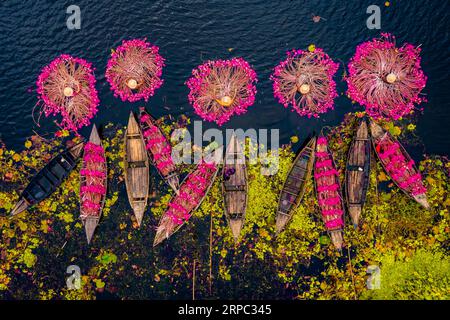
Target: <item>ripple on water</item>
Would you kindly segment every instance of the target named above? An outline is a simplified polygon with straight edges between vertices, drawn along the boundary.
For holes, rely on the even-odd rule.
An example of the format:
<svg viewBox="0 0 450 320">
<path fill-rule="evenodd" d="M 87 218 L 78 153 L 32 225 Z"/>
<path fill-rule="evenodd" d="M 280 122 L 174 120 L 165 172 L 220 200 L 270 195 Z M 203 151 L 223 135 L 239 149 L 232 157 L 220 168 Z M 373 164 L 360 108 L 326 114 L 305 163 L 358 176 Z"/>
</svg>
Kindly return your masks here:
<svg viewBox="0 0 450 320">
<path fill-rule="evenodd" d="M 258 74 L 258 92 L 255 104 L 249 108 L 247 114 L 233 118 L 223 128 L 279 128 L 283 144 L 294 134 L 304 138 L 313 131 L 318 132 L 323 125 L 334 125 L 340 122 L 345 113 L 355 108 L 343 95 L 337 99 L 335 110 L 319 119 L 303 119 L 274 101 L 269 77 L 274 66 L 285 57 L 285 51 L 295 48 L 306 48 L 311 42 L 322 48 L 335 60 L 346 64 L 353 54 L 357 44 L 378 35 L 379 31 L 366 29 L 366 8 L 373 1 L 247 1 L 237 0 L 226 3 L 222 1 L 173 1 L 163 0 L 151 2 L 143 0 L 127 1 L 96 1 L 78 0 L 82 15 L 82 29 L 73 31 L 66 28 L 66 2 L 36 1 L 24 4 L 20 1 L 3 1 L 0 5 L 0 113 L 1 139 L 11 146 L 21 150 L 24 140 L 35 130 L 39 132 L 54 131 L 55 127 L 50 119 L 42 119 L 40 128 L 36 127 L 30 114 L 37 101 L 35 93 L 26 92 L 35 82 L 41 68 L 61 53 L 69 53 L 90 60 L 96 68 L 97 84 L 101 101 L 100 110 L 94 121 L 101 125 L 110 121 L 126 124 L 130 107 L 136 110 L 140 103 L 125 103 L 114 98 L 104 78 L 104 72 L 111 48 L 117 47 L 124 38 L 145 37 L 160 47 L 161 53 L 168 61 L 163 73 L 165 83 L 147 105 L 157 117 L 169 113 L 176 115 L 184 113 L 198 120 L 187 100 L 188 91 L 184 83 L 194 68 L 205 60 L 241 56 L 249 61 Z M 395 33 L 399 41 L 423 45 L 423 67 L 429 77 L 426 89 L 429 101 L 425 106 L 425 113 L 420 118 L 418 129 L 429 152 L 446 154 L 450 148 L 450 138 L 445 129 L 450 122 L 449 104 L 450 98 L 448 71 L 450 60 L 447 50 L 450 46 L 448 28 L 450 3 L 409 1 L 393 3 L 388 8 L 382 7 L 382 30 Z M 336 76 L 339 92 L 345 92 L 346 86 L 340 80 L 343 70 L 341 66 Z M 325 18 L 317 24 L 312 21 L 313 14 Z M 205 124 L 205 128 L 216 125 Z"/>
</svg>

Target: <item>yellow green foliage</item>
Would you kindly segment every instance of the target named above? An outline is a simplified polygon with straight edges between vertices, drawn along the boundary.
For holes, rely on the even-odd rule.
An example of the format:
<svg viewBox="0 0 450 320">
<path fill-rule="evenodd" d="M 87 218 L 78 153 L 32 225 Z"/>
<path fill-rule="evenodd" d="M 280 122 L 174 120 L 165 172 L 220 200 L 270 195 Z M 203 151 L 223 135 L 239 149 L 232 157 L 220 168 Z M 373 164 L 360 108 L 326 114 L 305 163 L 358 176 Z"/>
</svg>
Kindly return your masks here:
<svg viewBox="0 0 450 320">
<path fill-rule="evenodd" d="M 443 299 L 448 300 L 450 297 L 450 260 L 440 251 L 435 252 L 419 249 L 410 256 L 399 258 L 394 251 L 385 253 L 380 262 L 381 267 L 380 278 L 380 288 L 376 290 L 372 290 L 366 291 L 362 297 L 372 299 L 398 299 L 407 300 L 416 299 L 420 300 L 425 299 Z"/>
<path fill-rule="evenodd" d="M 450 163 L 446 157 L 428 157 L 417 164 L 424 177 L 431 210 L 425 210 L 395 187 L 378 163 L 372 161 L 371 182 L 360 228 L 355 230 L 349 222 L 344 234 L 346 245 L 342 253 L 334 250 L 319 215 L 312 180 L 308 182 L 304 198 L 285 230 L 276 237 L 274 228 L 279 194 L 295 154 L 289 144 L 279 149 L 278 171 L 272 176 L 263 175 L 262 170 L 268 164 L 248 164 L 249 189 L 246 221 L 239 241 L 235 244 L 224 215 L 220 173 L 200 208 L 178 232 L 158 247 L 151 248 L 156 227 L 173 193 L 159 178 L 153 168 L 149 208 L 145 213 L 142 225 L 139 229 L 127 200 L 122 174 L 124 153 L 123 142 L 124 128 L 110 124 L 104 128 L 104 142 L 108 164 L 108 195 L 102 218 L 90 246 L 86 243 L 84 229 L 79 220 L 79 180 L 77 168 L 53 195 L 33 208 L 11 219 L 7 216 L 18 199 L 19 193 L 35 172 L 64 147 L 61 139 L 46 141 L 36 136 L 27 140 L 24 151 L 17 152 L 0 145 L 0 297 L 40 299 L 94 299 L 105 292 L 121 298 L 162 299 L 191 297 L 193 268 L 195 260 L 197 298 L 231 298 L 344 299 L 449 299 L 449 247 Z M 342 124 L 327 133 L 339 169 L 344 168 L 348 149 L 356 124 L 354 114 L 348 114 Z M 383 122 L 384 127 L 403 141 L 417 142 L 414 124 L 403 120 L 396 124 Z M 66 268 L 71 265 L 79 265 L 81 273 L 81 288 L 73 291 L 66 286 Z M 379 266 L 381 273 L 380 289 L 371 290 L 367 287 L 368 265 Z M 189 119 L 182 118 L 176 122 L 160 120 L 166 134 L 189 123 Z M 182 165 L 180 169 L 183 176 L 193 169 L 193 165 Z M 274 161 L 273 155 L 269 154 L 268 161 Z M 256 147 L 249 145 L 246 153 Z M 293 137 L 291 144 L 298 143 Z"/>
</svg>

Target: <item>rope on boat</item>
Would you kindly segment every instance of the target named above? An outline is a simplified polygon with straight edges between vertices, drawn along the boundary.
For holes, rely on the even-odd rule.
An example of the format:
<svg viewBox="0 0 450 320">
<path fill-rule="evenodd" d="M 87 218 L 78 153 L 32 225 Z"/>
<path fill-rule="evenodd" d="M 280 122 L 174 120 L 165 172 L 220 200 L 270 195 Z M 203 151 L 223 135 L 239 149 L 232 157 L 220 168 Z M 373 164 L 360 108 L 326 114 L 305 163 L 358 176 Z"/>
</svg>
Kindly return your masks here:
<svg viewBox="0 0 450 320">
<path fill-rule="evenodd" d="M 192 300 L 195 300 L 195 285 L 196 269 L 196 259 L 194 259 L 193 266 L 193 276 L 192 293 Z"/>
</svg>

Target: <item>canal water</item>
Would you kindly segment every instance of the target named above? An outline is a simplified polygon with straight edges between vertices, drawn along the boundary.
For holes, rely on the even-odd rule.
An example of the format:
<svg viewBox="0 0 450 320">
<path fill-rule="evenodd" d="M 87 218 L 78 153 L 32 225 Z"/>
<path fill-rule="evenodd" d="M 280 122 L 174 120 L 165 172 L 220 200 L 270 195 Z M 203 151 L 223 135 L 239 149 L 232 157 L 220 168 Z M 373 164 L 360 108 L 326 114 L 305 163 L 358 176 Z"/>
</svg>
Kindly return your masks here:
<svg viewBox="0 0 450 320">
<path fill-rule="evenodd" d="M 234 117 L 221 128 L 255 128 L 280 129 L 281 143 L 286 143 L 293 134 L 304 138 L 313 131 L 319 132 L 322 126 L 337 125 L 348 111 L 362 109 L 357 105 L 353 105 L 345 95 L 346 86 L 341 79 L 344 71 L 342 64 L 346 64 L 360 42 L 379 36 L 380 32 L 392 32 L 399 43 L 408 42 L 422 47 L 422 66 L 429 79 L 424 92 L 427 96 L 423 114 L 418 117 L 417 132 L 423 143 L 414 152 L 414 157 L 421 157 L 422 153 L 447 155 L 450 148 L 448 129 L 450 122 L 450 96 L 449 73 L 450 60 L 449 21 L 450 3 L 446 1 L 391 1 L 388 7 L 384 1 L 338 0 L 316 1 L 272 1 L 256 0 L 210 1 L 137 0 L 133 1 L 79 0 L 73 3 L 65 1 L 28 1 L 9 0 L 0 2 L 0 138 L 10 147 L 21 150 L 24 142 L 35 131 L 42 135 L 57 130 L 51 119 L 42 118 L 39 127 L 33 122 L 32 111 L 37 102 L 35 81 L 42 67 L 63 52 L 93 62 L 101 104 L 94 122 L 101 126 L 109 122 L 126 124 L 130 108 L 136 111 L 140 105 L 145 104 L 155 116 L 185 114 L 195 120 L 199 120 L 187 100 L 188 90 L 184 83 L 194 67 L 209 59 L 224 59 L 236 56 L 246 58 L 257 72 L 259 79 L 255 104 L 243 115 Z M 306 48 L 310 43 L 322 48 L 336 61 L 342 62 L 336 78 L 340 95 L 335 102 L 335 109 L 319 119 L 307 119 L 285 109 L 274 100 L 269 77 L 274 66 L 285 57 L 285 51 L 295 48 Z M 163 71 L 164 84 L 148 102 L 125 103 L 114 97 L 104 76 L 106 66 L 111 50 L 119 45 L 122 39 L 146 37 L 151 42 L 159 46 L 167 65 Z M 65 24 L 69 15 L 65 11 L 70 4 L 79 5 L 81 12 L 81 30 L 69 30 Z M 365 12 L 372 3 L 381 7 L 381 30 L 369 30 L 365 22 L 370 15 Z M 321 16 L 321 22 L 315 23 L 312 18 L 315 14 Z M 215 123 L 203 123 L 204 129 L 214 127 Z M 87 136 L 89 128 L 85 128 L 80 132 Z"/>
</svg>

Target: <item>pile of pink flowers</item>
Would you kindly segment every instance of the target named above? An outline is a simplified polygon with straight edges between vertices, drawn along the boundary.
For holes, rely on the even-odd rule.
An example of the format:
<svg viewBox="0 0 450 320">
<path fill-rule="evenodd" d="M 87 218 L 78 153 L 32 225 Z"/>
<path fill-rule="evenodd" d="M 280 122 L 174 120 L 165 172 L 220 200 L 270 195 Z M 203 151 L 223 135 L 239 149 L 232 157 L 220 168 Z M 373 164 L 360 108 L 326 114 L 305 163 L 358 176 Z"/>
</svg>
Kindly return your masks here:
<svg viewBox="0 0 450 320">
<path fill-rule="evenodd" d="M 62 120 L 58 125 L 65 129 L 74 131 L 76 133 L 82 127 L 90 124 L 90 121 L 97 112 L 97 107 L 99 103 L 98 94 L 95 88 L 96 81 L 94 75 L 92 65 L 83 59 L 64 54 L 55 59 L 43 69 L 37 80 L 37 89 L 38 97 L 43 106 L 43 111 L 46 117 L 59 114 L 62 116 Z"/>
<path fill-rule="evenodd" d="M 318 150 L 327 150 L 327 151 L 316 151 L 316 157 L 314 177 L 315 178 L 318 202 L 321 209 L 321 213 L 327 230 L 339 229 L 344 226 L 343 215 L 344 214 L 342 200 L 340 195 L 339 174 L 335 167 L 330 153 L 327 149 L 327 139 L 322 136 L 317 140 Z"/>
<path fill-rule="evenodd" d="M 171 155 L 172 149 L 168 141 L 157 126 L 156 126 L 150 121 L 150 117 L 148 114 L 144 113 L 140 119 L 141 123 L 147 123 L 148 129 L 143 132 L 144 139 L 146 143 L 146 148 L 150 153 L 154 162 L 156 167 L 161 174 L 161 175 L 166 176 L 175 171 L 176 169 Z"/>
<path fill-rule="evenodd" d="M 80 186 L 81 206 L 81 213 L 80 215 L 82 219 L 91 216 L 100 216 L 101 203 L 106 192 L 106 168 L 104 150 L 102 146 L 89 142 L 84 146 L 83 169 L 80 170 L 80 174 L 84 183 Z"/>
<path fill-rule="evenodd" d="M 405 190 L 413 196 L 415 196 L 426 193 L 426 189 L 423 184 L 421 175 L 414 167 L 414 162 L 412 159 L 407 161 L 398 142 L 390 140 L 386 135 L 376 146 L 379 157 L 383 163 L 386 170 L 390 177 L 397 183 L 399 187 Z"/>
<path fill-rule="evenodd" d="M 147 42 L 145 38 L 143 39 L 124 40 L 120 46 L 113 52 L 108 62 L 106 70 L 106 79 L 110 84 L 115 96 L 120 97 L 122 101 L 134 102 L 143 99 L 147 101 L 164 82 L 161 78 L 164 65 L 164 59 L 159 53 L 159 48 Z M 135 89 L 129 86 L 130 79 L 135 82 Z"/>
<path fill-rule="evenodd" d="M 248 107 L 252 105 L 255 101 L 257 76 L 255 72 L 245 60 L 241 58 L 234 58 L 230 60 L 224 60 L 208 61 L 192 71 L 192 76 L 186 83 L 190 90 L 188 97 L 196 112 L 199 116 L 208 121 L 213 121 L 220 125 L 228 121 L 233 114 L 239 115 L 245 113 Z"/>
<path fill-rule="evenodd" d="M 213 163 L 209 163 L 202 161 L 198 166 L 187 178 L 186 182 L 182 184 L 178 195 L 174 197 L 172 201 L 169 204 L 169 208 L 166 213 L 172 220 L 175 224 L 180 225 L 189 219 L 191 211 L 196 207 L 205 194 L 210 184 L 212 178 L 217 170 L 217 164 Z"/>
<path fill-rule="evenodd" d="M 290 105 L 300 116 L 317 117 L 321 114 L 333 109 L 334 100 L 337 95 L 336 88 L 336 84 L 333 77 L 339 67 L 321 48 L 316 48 L 312 51 L 294 50 L 287 52 L 287 58 L 275 67 L 274 72 L 271 76 L 273 83 L 274 97 L 286 108 Z"/>
<path fill-rule="evenodd" d="M 420 67 L 420 49 L 406 43 L 398 49 L 395 44 L 395 37 L 388 34 L 383 33 L 381 38 L 362 43 L 357 47 L 355 55 L 351 59 L 348 66 L 349 74 L 346 79 L 348 86 L 347 94 L 352 99 L 365 107 L 368 114 L 375 118 L 384 118 L 396 120 L 413 110 L 415 104 L 419 104 L 425 100 L 419 96 L 426 84 L 427 78 Z"/>
</svg>

